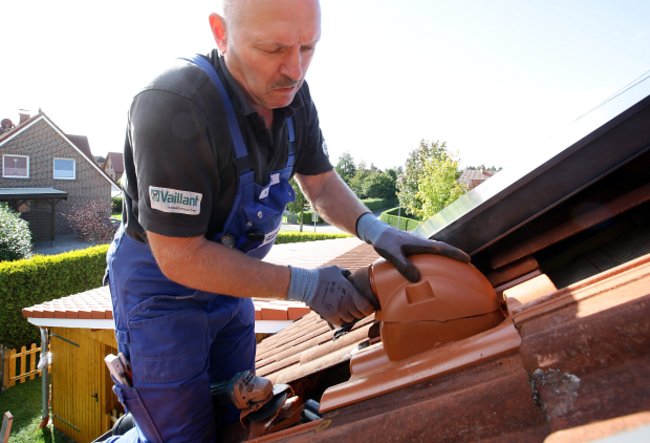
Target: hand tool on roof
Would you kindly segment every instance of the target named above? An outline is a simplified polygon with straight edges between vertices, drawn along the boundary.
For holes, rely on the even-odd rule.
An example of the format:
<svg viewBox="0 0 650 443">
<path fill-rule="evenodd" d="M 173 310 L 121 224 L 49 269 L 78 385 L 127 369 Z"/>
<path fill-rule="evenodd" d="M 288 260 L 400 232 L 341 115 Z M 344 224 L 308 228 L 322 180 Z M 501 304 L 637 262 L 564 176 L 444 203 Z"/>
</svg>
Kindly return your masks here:
<svg viewBox="0 0 650 443">
<path fill-rule="evenodd" d="M 266 378 L 255 376 L 252 371 L 242 371 L 225 382 L 211 384 L 211 393 L 213 400 L 219 404 L 226 405 L 232 404 L 241 410 L 240 421 L 246 418 L 252 422 L 265 420 L 273 415 L 281 408 L 289 394 L 293 392 L 289 385 L 280 384 L 274 385 Z"/>
<path fill-rule="evenodd" d="M 362 295 L 372 301 L 376 309 L 375 319 L 380 322 L 380 333 L 384 348 L 391 362 L 402 360 L 450 342 L 463 339 L 495 327 L 505 319 L 497 295 L 485 276 L 472 265 L 440 255 L 422 254 L 409 257 L 420 273 L 420 280 L 413 283 L 404 278 L 390 262 L 381 259 L 369 266 L 358 270 L 348 277 Z"/>
</svg>

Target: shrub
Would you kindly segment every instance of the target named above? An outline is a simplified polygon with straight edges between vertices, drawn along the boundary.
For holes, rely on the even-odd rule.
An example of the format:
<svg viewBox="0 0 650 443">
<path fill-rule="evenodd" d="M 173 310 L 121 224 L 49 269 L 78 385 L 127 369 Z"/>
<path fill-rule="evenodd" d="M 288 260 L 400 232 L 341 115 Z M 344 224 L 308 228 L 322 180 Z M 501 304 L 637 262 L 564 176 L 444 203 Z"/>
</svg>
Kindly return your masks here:
<svg viewBox="0 0 650 443">
<path fill-rule="evenodd" d="M 411 231 L 415 229 L 422 222 L 416 219 L 412 216 L 405 214 L 404 208 L 401 208 L 401 213 L 399 217 L 399 226 L 397 226 L 398 218 L 399 208 L 395 208 L 385 211 L 381 214 L 380 219 L 391 226 L 396 227 L 405 231 Z"/>
<path fill-rule="evenodd" d="M 364 205 L 371 211 L 375 211 L 395 206 L 398 202 L 397 197 L 393 198 L 370 198 L 361 200 Z"/>
<path fill-rule="evenodd" d="M 57 255 L 49 256 L 37 255 L 30 259 L 0 263 L 0 303 L 3 308 L 0 312 L 0 343 L 13 348 L 40 341 L 39 329 L 26 321 L 22 314 L 22 309 L 51 300 L 86 291 L 100 286 L 106 267 L 106 255 L 109 245 L 102 245 Z"/>
<path fill-rule="evenodd" d="M 73 231 L 82 238 L 85 242 L 104 243 L 110 241 L 113 237 L 117 229 L 110 221 L 110 209 L 107 204 L 96 200 L 86 204 L 75 205 L 68 213 L 62 213 L 62 215 L 68 222 Z"/>
<path fill-rule="evenodd" d="M 31 253 L 31 245 L 32 235 L 29 227 L 29 223 L 21 218 L 19 213 L 15 212 L 6 204 L 0 204 L 0 261 L 11 261 L 23 259 L 29 257 Z"/>
<path fill-rule="evenodd" d="M 275 244 L 281 244 L 303 242 L 322 240 L 340 238 L 353 237 L 349 234 L 335 233 L 321 233 L 290 231 L 281 231 L 276 239 Z"/>
<path fill-rule="evenodd" d="M 123 198 L 122 196 L 117 196 L 112 198 L 111 207 L 111 213 L 114 214 L 121 214 L 122 212 Z"/>
</svg>

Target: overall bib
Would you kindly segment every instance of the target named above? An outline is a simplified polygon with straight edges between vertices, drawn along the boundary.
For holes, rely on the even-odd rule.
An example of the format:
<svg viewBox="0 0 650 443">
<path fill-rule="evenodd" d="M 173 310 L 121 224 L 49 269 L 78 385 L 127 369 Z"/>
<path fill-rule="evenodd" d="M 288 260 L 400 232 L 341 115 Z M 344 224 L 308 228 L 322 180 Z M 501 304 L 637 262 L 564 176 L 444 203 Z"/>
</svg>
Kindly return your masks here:
<svg viewBox="0 0 650 443">
<path fill-rule="evenodd" d="M 107 441 L 164 443 L 191 442 L 204 443 L 213 442 L 220 426 L 237 420 L 240 412 L 233 406 L 213 406 L 210 391 L 210 383 L 225 381 L 240 371 L 254 369 L 256 342 L 254 331 L 254 308 L 252 300 L 195 290 L 167 279 L 156 263 L 149 246 L 130 237 L 120 228 L 107 254 L 108 278 L 112 300 L 118 349 L 130 360 L 133 374 L 133 388 L 116 382 L 113 389 L 120 401 L 135 419 L 137 426 L 122 437 L 112 437 Z M 224 103 L 238 166 L 239 181 L 236 199 L 222 231 L 211 239 L 260 259 L 268 253 L 279 232 L 285 205 L 294 200 L 295 194 L 289 182 L 295 157 L 295 136 L 292 118 L 287 119 L 289 148 L 287 161 L 283 169 L 271 172 L 266 187 L 255 184 L 253 167 L 246 168 L 244 160 L 248 155 L 232 104 L 222 83 L 213 66 L 202 57 L 196 56 L 187 60 L 200 66 L 216 85 Z"/>
</svg>

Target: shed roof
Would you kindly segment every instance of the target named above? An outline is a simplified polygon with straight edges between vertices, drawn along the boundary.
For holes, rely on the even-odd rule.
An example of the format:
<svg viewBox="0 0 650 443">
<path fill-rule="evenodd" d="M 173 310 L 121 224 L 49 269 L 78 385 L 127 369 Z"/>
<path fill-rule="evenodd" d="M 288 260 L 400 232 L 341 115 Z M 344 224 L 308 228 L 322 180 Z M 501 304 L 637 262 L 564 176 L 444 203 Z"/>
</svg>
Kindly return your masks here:
<svg viewBox="0 0 650 443">
<path fill-rule="evenodd" d="M 110 289 L 106 286 L 31 306 L 23 309 L 23 314 L 32 324 L 45 327 L 72 327 L 98 329 L 114 329 Z M 292 265 L 315 268 L 331 258 L 358 245 L 362 242 L 355 238 L 345 238 L 303 243 L 277 245 L 264 260 L 281 265 Z M 256 312 L 256 333 L 274 333 L 312 311 L 302 303 L 293 301 L 253 298 Z M 306 251 L 310 252 L 310 260 L 305 260 Z"/>
</svg>

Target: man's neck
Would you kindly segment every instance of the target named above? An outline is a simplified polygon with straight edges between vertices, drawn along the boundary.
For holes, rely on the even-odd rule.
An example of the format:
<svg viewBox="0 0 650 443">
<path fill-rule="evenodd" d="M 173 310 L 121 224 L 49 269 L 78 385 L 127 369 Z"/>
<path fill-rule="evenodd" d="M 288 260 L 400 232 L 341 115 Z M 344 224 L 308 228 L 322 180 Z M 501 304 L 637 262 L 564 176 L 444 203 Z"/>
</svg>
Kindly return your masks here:
<svg viewBox="0 0 650 443">
<path fill-rule="evenodd" d="M 272 132 L 273 122 L 273 109 L 267 108 L 261 105 L 254 103 L 251 99 L 246 89 L 242 85 L 240 81 L 237 77 L 237 72 L 232 70 L 230 66 L 228 57 L 224 56 L 224 60 L 226 67 L 235 81 L 237 82 L 245 98 L 258 113 L 265 120 L 265 124 L 268 129 Z"/>
</svg>

